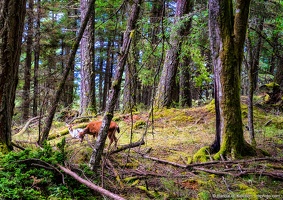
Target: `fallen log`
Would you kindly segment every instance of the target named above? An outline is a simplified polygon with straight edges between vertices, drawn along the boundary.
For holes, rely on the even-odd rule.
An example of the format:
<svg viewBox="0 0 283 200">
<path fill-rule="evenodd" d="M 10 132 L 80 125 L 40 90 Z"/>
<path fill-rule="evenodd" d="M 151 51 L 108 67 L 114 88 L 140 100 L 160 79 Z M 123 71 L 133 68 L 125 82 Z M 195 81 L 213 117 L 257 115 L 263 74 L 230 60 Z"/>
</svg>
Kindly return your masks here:
<svg viewBox="0 0 283 200">
<path fill-rule="evenodd" d="M 70 170 L 60 165 L 58 165 L 59 168 L 67 174 L 71 176 L 78 181 L 83 184 L 97 192 L 103 195 L 116 200 L 125 200 L 124 198 L 105 189 L 96 185 L 89 181 L 82 178 L 78 175 Z"/>
</svg>

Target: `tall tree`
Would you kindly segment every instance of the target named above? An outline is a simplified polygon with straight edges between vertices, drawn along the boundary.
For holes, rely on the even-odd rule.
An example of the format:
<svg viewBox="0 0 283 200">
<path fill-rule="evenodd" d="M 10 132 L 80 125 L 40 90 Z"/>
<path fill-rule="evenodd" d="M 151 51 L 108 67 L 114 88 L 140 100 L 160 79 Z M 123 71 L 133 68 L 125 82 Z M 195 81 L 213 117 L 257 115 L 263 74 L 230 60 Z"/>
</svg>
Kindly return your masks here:
<svg viewBox="0 0 283 200">
<path fill-rule="evenodd" d="M 128 62 L 125 69 L 125 81 L 123 97 L 123 111 L 125 112 L 129 112 L 136 108 L 137 104 L 137 84 L 138 80 L 137 67 L 139 59 L 138 58 L 137 42 L 138 38 L 136 33 L 132 38 L 132 44 L 130 50 Z"/>
<path fill-rule="evenodd" d="M 253 20 L 254 22 L 256 32 L 257 30 L 256 37 L 254 40 L 254 44 L 253 46 L 251 36 L 252 35 L 248 34 L 247 41 L 247 53 L 248 51 L 247 60 L 247 64 L 249 81 L 248 96 L 248 125 L 250 136 L 250 142 L 255 146 L 256 144 L 254 132 L 254 124 L 253 107 L 253 103 L 254 91 L 256 90 L 257 86 L 258 78 L 258 74 L 260 55 L 262 40 L 261 33 L 262 35 L 264 19 L 262 18 L 258 18 Z"/>
<path fill-rule="evenodd" d="M 161 76 L 158 87 L 156 98 L 156 103 L 155 103 L 157 107 L 170 107 L 172 103 L 173 99 L 172 93 L 175 83 L 175 79 L 179 62 L 179 58 L 181 46 L 182 36 L 188 34 L 188 28 L 191 24 L 190 18 L 185 18 L 185 20 L 180 20 L 185 14 L 189 14 L 193 8 L 193 1 L 182 0 L 178 0 L 177 5 L 175 17 L 175 23 L 174 21 L 175 27 L 171 31 L 170 38 L 170 42 L 168 51 L 166 52 L 166 56 Z"/>
<path fill-rule="evenodd" d="M 160 70 L 160 66 L 162 66 L 164 54 L 164 46 L 165 38 L 163 21 L 165 21 L 165 0 L 157 0 L 151 2 L 151 8 L 149 16 L 150 17 L 149 21 L 150 23 L 148 32 L 149 38 L 149 42 L 150 50 L 149 54 L 146 58 L 148 63 L 143 67 L 146 71 L 147 76 L 154 73 L 158 74 Z M 155 89 L 155 81 L 152 77 L 148 78 L 148 77 L 145 78 L 141 77 L 140 90 L 140 98 L 137 99 L 143 104 L 148 107 L 152 103 L 152 99 L 155 94 L 153 94 Z M 162 32 L 162 39 L 160 39 L 158 35 Z M 160 54 L 159 45 L 162 49 Z"/>
<path fill-rule="evenodd" d="M 92 8 L 94 5 L 95 0 L 91 0 L 88 4 L 88 9 L 86 13 L 85 17 L 82 23 L 79 31 L 75 41 L 72 47 L 68 61 L 68 63 L 64 71 L 62 80 L 60 82 L 50 108 L 48 114 L 48 115 L 45 121 L 44 127 L 42 132 L 42 136 L 40 133 L 38 140 L 38 144 L 41 145 L 47 140 L 52 124 L 53 120 L 63 89 L 68 76 L 71 69 L 74 64 L 75 58 L 76 53 L 79 46 L 80 41 L 83 35 L 84 31 L 86 27 L 91 14 Z"/>
<path fill-rule="evenodd" d="M 40 49 L 40 29 L 41 11 L 41 0 L 37 0 L 36 5 L 35 27 L 34 29 L 35 33 L 34 44 L 34 67 L 33 86 L 33 116 L 37 116 L 38 114 L 38 103 L 39 87 L 38 83 L 39 73 L 39 67 Z"/>
<path fill-rule="evenodd" d="M 30 95 L 31 75 L 32 55 L 33 34 L 33 18 L 34 20 L 33 10 L 34 0 L 30 0 L 28 1 L 27 18 L 27 25 L 26 44 L 26 56 L 24 72 L 24 84 L 23 88 L 22 115 L 22 119 L 23 121 L 27 120 L 29 116 L 30 104 Z"/>
<path fill-rule="evenodd" d="M 209 26 L 212 56 L 214 69 L 215 85 L 215 98 L 216 120 L 216 135 L 215 140 L 211 147 L 214 152 L 218 152 L 215 156 L 216 159 L 221 156 L 231 156 L 235 158 L 244 155 L 251 155 L 255 154 L 254 149 L 244 140 L 242 123 L 240 94 L 240 75 L 243 56 L 243 48 L 246 34 L 249 12 L 250 0 L 237 0 L 235 4 L 235 12 L 233 12 L 233 0 L 209 0 Z"/>
<path fill-rule="evenodd" d="M 185 107 L 191 107 L 192 105 L 191 85 L 191 76 L 189 67 L 191 63 L 191 59 L 189 55 L 185 55 L 181 62 L 180 63 L 180 102 L 180 106 Z"/>
<path fill-rule="evenodd" d="M 82 38 L 80 47 L 81 57 L 81 84 L 80 107 L 80 114 L 85 116 L 88 112 L 93 113 L 91 112 L 96 112 L 95 93 L 95 83 L 94 56 L 94 8 L 93 6 L 92 11 L 86 29 Z M 81 21 L 83 21 L 85 17 L 87 9 L 87 6 L 88 0 L 81 0 L 80 6 L 81 10 Z"/>
<path fill-rule="evenodd" d="M 21 49 L 21 45 L 24 22 L 26 7 L 26 0 L 13 1 L 7 0 L 2 0 L 0 3 L 0 152 L 5 153 L 12 149 L 11 140 L 11 130 L 12 120 L 15 98 L 16 87 L 18 82 L 18 74 L 19 64 Z"/>
<path fill-rule="evenodd" d="M 128 19 L 126 31 L 124 32 L 123 43 L 120 52 L 120 56 L 119 58 L 115 76 L 111 87 L 111 91 L 107 103 L 105 112 L 102 123 L 94 149 L 90 159 L 90 165 L 93 170 L 100 164 L 101 159 L 110 123 L 113 117 L 114 111 L 118 97 L 121 87 L 122 76 L 126 63 L 129 51 L 132 38 L 132 34 L 130 34 L 135 32 L 136 25 L 140 11 L 140 8 L 142 0 L 132 0 L 131 12 Z"/>
</svg>

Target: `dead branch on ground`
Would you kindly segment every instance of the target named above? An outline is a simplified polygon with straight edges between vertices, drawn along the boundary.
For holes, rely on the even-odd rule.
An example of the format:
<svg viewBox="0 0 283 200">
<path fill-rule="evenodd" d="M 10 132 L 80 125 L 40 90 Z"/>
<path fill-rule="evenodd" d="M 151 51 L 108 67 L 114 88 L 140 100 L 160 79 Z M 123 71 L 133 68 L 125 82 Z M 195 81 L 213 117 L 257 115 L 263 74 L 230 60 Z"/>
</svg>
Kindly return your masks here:
<svg viewBox="0 0 283 200">
<path fill-rule="evenodd" d="M 131 148 L 138 147 L 145 144 L 144 140 L 142 139 L 134 143 L 129 143 L 131 144 L 124 145 L 121 147 L 117 149 L 110 152 L 108 153 L 111 155 L 125 150 Z"/>
<path fill-rule="evenodd" d="M 124 200 L 124 198 L 105 189 L 94 184 L 93 183 L 82 178 L 78 175 L 70 170 L 60 165 L 58 165 L 59 168 L 67 174 L 71 176 L 79 182 L 85 185 L 91 189 L 92 189 L 100 194 L 116 200 Z"/>
<path fill-rule="evenodd" d="M 36 116 L 38 117 L 34 117 L 30 119 L 29 119 L 22 129 L 17 133 L 13 136 L 17 135 L 20 135 L 24 133 L 27 129 L 32 121 L 37 120 L 35 119 L 39 119 L 40 116 Z"/>
</svg>

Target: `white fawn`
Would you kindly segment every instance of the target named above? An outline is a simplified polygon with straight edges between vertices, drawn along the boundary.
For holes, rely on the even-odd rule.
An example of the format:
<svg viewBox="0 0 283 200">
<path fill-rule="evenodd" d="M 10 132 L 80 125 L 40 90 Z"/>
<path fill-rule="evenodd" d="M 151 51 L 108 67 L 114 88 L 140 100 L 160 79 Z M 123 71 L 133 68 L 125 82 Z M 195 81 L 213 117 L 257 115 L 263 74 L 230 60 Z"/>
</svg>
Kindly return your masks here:
<svg viewBox="0 0 283 200">
<path fill-rule="evenodd" d="M 76 129 L 73 129 L 73 125 L 71 124 L 66 124 L 68 128 L 69 132 L 73 138 L 79 138 L 79 133 L 82 131 L 84 130 L 80 128 Z"/>
</svg>

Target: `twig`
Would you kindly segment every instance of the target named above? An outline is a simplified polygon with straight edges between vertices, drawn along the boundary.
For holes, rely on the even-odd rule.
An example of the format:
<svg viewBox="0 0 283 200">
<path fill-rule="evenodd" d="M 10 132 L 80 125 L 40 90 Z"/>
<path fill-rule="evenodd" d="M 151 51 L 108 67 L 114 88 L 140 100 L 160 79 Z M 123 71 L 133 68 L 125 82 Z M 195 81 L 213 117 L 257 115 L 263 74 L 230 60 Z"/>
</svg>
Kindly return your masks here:
<svg viewBox="0 0 283 200">
<path fill-rule="evenodd" d="M 222 176 L 222 179 L 224 183 L 225 184 L 228 191 L 232 191 L 230 189 L 230 187 L 226 181 L 224 176 Z"/>
<path fill-rule="evenodd" d="M 54 170 L 60 174 L 61 174 L 62 178 L 62 183 L 65 184 L 64 177 L 64 176 L 57 168 L 50 164 L 46 162 L 39 159 L 33 158 L 29 158 L 31 159 L 19 160 L 14 162 L 26 162 L 32 166 L 39 166 L 43 167 L 47 169 L 51 169 Z M 33 163 L 29 162 L 31 161 L 35 162 Z"/>
<path fill-rule="evenodd" d="M 24 150 L 26 149 L 22 147 L 13 142 L 11 142 L 12 145 L 22 150 Z"/>
<path fill-rule="evenodd" d="M 232 173 L 222 171 L 218 171 L 204 168 L 193 167 L 193 169 L 198 171 L 202 171 L 213 174 L 218 175 L 225 175 L 236 176 Z"/>
<path fill-rule="evenodd" d="M 173 166 L 181 168 L 185 168 L 188 166 L 180 164 L 177 163 L 164 160 L 153 157 L 148 156 L 144 155 L 142 155 L 142 157 L 148 159 L 153 160 L 159 163 L 172 165 Z"/>
</svg>

